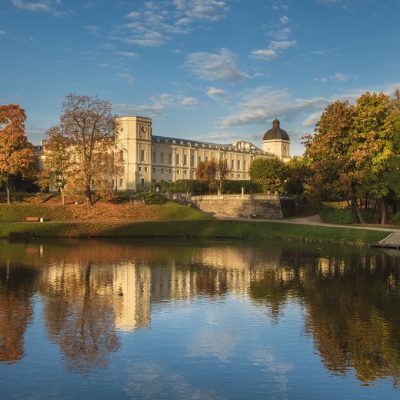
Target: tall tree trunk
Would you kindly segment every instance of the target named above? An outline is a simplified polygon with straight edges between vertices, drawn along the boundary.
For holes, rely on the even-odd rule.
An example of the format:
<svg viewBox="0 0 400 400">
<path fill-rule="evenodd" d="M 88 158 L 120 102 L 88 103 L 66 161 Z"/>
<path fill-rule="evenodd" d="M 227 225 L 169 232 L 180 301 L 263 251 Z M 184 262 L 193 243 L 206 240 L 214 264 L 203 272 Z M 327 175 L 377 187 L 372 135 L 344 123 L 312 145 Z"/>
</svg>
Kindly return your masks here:
<svg viewBox="0 0 400 400">
<path fill-rule="evenodd" d="M 62 203 L 63 207 L 65 204 L 65 196 L 64 189 L 62 188 L 60 188 L 60 191 Z"/>
<path fill-rule="evenodd" d="M 7 204 L 9 205 L 11 204 L 10 187 L 10 179 L 8 174 L 7 177 L 6 189 L 7 193 Z"/>
<path fill-rule="evenodd" d="M 387 217 L 387 208 L 384 199 L 379 199 L 379 204 L 381 216 L 381 225 L 387 224 L 386 223 Z"/>
<path fill-rule="evenodd" d="M 90 185 L 86 187 L 86 197 L 87 205 L 92 206 L 93 204 L 92 193 Z"/>
<path fill-rule="evenodd" d="M 359 223 L 364 224 L 365 222 L 362 215 L 358 204 L 357 199 L 358 198 L 354 197 L 352 199 L 352 208 L 356 214 L 358 219 Z"/>
</svg>

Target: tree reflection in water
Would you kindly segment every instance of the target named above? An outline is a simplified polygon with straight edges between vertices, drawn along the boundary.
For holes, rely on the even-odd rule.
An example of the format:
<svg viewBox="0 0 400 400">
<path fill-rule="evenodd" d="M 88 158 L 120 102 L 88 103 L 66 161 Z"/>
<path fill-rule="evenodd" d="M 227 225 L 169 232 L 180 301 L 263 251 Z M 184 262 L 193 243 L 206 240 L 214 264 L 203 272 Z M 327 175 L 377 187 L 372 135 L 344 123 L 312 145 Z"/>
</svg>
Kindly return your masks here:
<svg viewBox="0 0 400 400">
<path fill-rule="evenodd" d="M 39 275 L 37 270 L 21 265 L 16 269 L 11 266 L 8 258 L 5 265 L 0 265 L 0 362 L 13 363 L 23 358 L 24 354 L 24 333 L 33 315 L 31 297 L 35 290 L 35 286 Z"/>
<path fill-rule="evenodd" d="M 50 340 L 60 346 L 69 370 L 85 373 L 96 367 L 105 367 L 110 354 L 119 350 L 118 330 L 130 331 L 148 326 L 151 318 L 151 304 L 178 301 L 199 296 L 215 299 L 226 295 L 247 297 L 258 307 L 264 308 L 277 323 L 288 302 L 296 302 L 305 308 L 305 332 L 312 337 L 325 366 L 333 373 L 344 375 L 353 367 L 359 380 L 366 383 L 382 377 L 391 377 L 396 386 L 400 375 L 400 292 L 400 258 L 390 257 L 379 251 L 329 246 L 317 248 L 304 244 L 272 243 L 272 247 L 222 244 L 188 244 L 182 245 L 138 243 L 134 244 L 91 242 L 49 245 L 42 256 L 19 244 L 16 248 L 12 272 L 3 265 L 0 269 L 0 361 L 15 361 L 23 357 L 23 334 L 32 315 L 31 296 L 36 290 L 37 280 L 44 305 L 44 315 Z"/>
</svg>

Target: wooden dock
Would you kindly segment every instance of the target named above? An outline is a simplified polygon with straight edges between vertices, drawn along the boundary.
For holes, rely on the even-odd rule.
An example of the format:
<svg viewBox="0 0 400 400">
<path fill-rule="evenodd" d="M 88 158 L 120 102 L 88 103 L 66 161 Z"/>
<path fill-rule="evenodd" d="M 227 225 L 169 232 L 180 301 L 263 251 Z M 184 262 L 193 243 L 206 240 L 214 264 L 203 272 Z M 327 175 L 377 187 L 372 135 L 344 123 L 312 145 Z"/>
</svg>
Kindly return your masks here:
<svg viewBox="0 0 400 400">
<path fill-rule="evenodd" d="M 376 244 L 372 246 L 374 247 L 386 248 L 395 249 L 400 249 L 400 233 L 392 233 L 387 236 L 387 237 L 383 239 L 379 242 Z"/>
</svg>

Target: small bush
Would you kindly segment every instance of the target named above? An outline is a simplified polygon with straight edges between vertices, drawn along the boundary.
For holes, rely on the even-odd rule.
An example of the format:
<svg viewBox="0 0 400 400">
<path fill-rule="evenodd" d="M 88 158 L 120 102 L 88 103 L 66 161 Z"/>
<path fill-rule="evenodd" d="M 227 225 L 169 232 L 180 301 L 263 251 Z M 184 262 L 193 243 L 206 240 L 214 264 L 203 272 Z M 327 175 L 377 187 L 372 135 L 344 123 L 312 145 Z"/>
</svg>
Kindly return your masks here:
<svg viewBox="0 0 400 400">
<path fill-rule="evenodd" d="M 351 224 L 357 222 L 355 217 L 350 209 L 332 208 L 328 208 L 326 207 L 321 210 L 320 215 L 322 221 L 326 223 L 337 224 Z"/>
</svg>

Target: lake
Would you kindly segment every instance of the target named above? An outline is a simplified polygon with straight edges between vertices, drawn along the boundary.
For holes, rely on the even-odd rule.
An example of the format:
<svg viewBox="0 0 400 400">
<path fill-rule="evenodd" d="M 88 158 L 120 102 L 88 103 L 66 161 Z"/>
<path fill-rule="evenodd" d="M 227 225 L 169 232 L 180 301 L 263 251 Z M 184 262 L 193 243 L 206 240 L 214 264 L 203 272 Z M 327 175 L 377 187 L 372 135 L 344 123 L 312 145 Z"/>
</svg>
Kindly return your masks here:
<svg viewBox="0 0 400 400">
<path fill-rule="evenodd" d="M 400 395 L 400 252 L 300 242 L 165 241 L 107 241 L 83 240 L 21 243 L 0 242 L 0 399 L 9 399 L 343 399 L 398 399 Z"/>
</svg>

